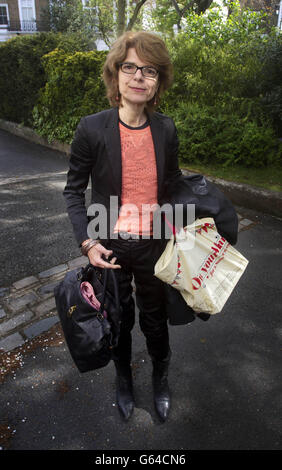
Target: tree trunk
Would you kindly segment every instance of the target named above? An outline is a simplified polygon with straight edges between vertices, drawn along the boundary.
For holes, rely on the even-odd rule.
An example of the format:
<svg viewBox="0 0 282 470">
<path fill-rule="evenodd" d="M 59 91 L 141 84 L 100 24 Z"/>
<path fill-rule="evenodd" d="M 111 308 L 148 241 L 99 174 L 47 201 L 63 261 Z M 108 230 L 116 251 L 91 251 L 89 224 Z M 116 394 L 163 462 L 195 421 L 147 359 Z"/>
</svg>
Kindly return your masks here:
<svg viewBox="0 0 282 470">
<path fill-rule="evenodd" d="M 212 2 L 212 0 L 196 0 L 197 8 L 196 10 L 198 14 L 204 13 L 210 6 Z"/>
<path fill-rule="evenodd" d="M 125 27 L 126 21 L 125 22 L 126 12 L 126 0 L 118 0 L 117 5 L 118 9 L 117 16 L 117 36 L 120 36 L 125 31 Z"/>
</svg>

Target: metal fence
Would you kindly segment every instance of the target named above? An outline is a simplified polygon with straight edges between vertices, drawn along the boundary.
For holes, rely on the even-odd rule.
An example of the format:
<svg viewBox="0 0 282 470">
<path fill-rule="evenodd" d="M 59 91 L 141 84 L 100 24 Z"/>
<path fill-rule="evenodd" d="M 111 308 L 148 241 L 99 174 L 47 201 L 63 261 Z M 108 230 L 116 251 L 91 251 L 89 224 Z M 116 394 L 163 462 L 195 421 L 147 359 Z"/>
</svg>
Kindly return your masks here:
<svg viewBox="0 0 282 470">
<path fill-rule="evenodd" d="M 50 30 L 50 26 L 47 21 L 29 20 L 17 20 L 15 21 L 10 21 L 9 20 L 7 29 L 11 32 L 29 32 L 44 31 L 48 31 Z"/>
</svg>

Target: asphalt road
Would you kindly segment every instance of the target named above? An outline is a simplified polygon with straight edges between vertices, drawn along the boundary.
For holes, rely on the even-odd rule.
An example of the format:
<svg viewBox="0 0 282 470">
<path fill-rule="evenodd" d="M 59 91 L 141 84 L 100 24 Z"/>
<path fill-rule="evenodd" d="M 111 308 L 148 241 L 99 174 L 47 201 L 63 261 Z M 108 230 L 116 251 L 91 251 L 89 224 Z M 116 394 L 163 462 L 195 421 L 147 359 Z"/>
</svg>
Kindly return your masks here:
<svg viewBox="0 0 282 470">
<path fill-rule="evenodd" d="M 221 313 L 204 322 L 199 319 L 186 326 L 170 326 L 172 357 L 169 379 L 172 393 L 172 410 L 167 422 L 160 425 L 153 406 L 151 379 L 151 365 L 137 319 L 134 331 L 133 363 L 136 406 L 134 414 L 128 423 L 123 422 L 115 405 L 114 368 L 112 362 L 104 369 L 84 374 L 77 373 L 63 340 L 40 345 L 31 352 L 19 355 L 20 366 L 7 376 L 1 386 L 1 430 L 8 434 L 3 446 L 12 450 L 162 450 L 282 450 L 282 375 L 281 366 L 282 344 L 282 287 L 281 283 L 282 221 L 275 218 L 239 208 L 256 224 L 240 233 L 237 248 L 249 261 L 249 266 Z M 80 254 L 73 239 L 61 194 L 68 162 L 59 154 L 0 131 L 1 147 L 1 269 L 1 286 L 56 265 Z M 59 332 L 53 331 L 52 335 L 55 340 Z"/>
<path fill-rule="evenodd" d="M 62 193 L 65 185 L 68 166 L 68 159 L 64 154 L 33 143 L 0 129 L 0 188 L 1 194 L 0 217 L 1 226 L 0 233 L 1 258 L 0 275 L 0 287 L 8 286 L 14 281 L 52 267 L 64 261 L 81 255 L 74 239 L 70 222 L 66 213 L 65 203 Z"/>
</svg>

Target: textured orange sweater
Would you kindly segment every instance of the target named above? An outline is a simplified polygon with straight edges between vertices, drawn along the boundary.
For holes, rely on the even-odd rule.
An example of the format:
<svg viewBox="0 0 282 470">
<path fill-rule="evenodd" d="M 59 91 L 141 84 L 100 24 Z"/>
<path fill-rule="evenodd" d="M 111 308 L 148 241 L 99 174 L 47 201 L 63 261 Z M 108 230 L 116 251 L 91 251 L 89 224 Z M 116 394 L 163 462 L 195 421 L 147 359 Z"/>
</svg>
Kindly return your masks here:
<svg viewBox="0 0 282 470">
<path fill-rule="evenodd" d="M 156 208 L 157 200 L 157 175 L 155 154 L 153 141 L 150 126 L 135 129 L 129 128 L 121 123 L 119 124 L 121 141 L 122 167 L 122 182 L 121 207 L 118 220 L 114 230 L 116 232 L 125 231 L 130 233 L 147 235 L 152 234 L 152 226 L 153 212 Z"/>
</svg>

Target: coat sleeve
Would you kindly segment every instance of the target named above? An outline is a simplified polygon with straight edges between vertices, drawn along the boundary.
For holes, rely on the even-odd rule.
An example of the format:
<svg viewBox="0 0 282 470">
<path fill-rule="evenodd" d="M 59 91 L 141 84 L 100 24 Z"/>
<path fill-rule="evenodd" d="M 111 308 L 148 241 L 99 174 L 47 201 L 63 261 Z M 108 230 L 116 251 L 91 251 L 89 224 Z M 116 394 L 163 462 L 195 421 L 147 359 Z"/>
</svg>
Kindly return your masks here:
<svg viewBox="0 0 282 470">
<path fill-rule="evenodd" d="M 85 118 L 82 118 L 76 130 L 71 146 L 71 151 L 69 169 L 67 176 L 67 182 L 62 195 L 65 197 L 68 214 L 73 227 L 75 237 L 79 246 L 80 246 L 83 241 L 88 238 L 87 229 L 88 223 L 87 210 L 85 204 L 85 192 L 87 188 L 93 164 L 93 158 L 85 127 Z"/>
</svg>

